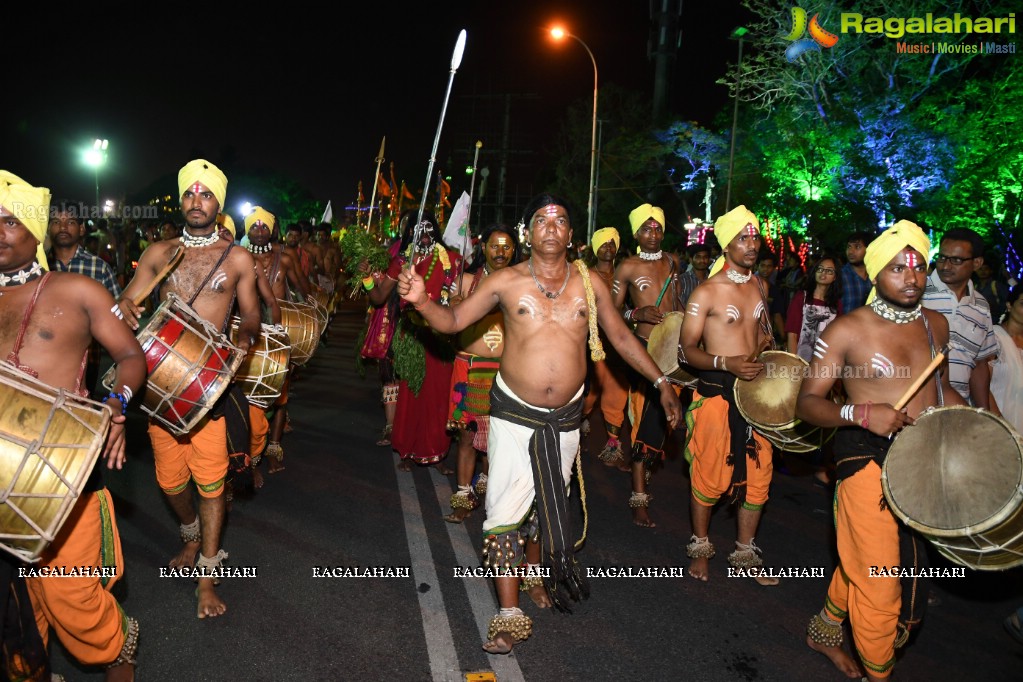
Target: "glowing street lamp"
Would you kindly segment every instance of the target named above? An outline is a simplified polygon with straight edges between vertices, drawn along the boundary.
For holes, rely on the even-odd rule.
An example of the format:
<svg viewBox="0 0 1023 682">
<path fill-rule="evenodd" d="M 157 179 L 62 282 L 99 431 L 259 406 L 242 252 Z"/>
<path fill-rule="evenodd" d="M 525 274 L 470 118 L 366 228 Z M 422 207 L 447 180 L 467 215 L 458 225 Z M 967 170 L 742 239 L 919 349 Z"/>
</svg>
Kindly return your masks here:
<svg viewBox="0 0 1023 682">
<path fill-rule="evenodd" d="M 106 153 L 108 146 L 108 140 L 104 139 L 95 139 L 92 148 L 85 151 L 83 155 L 83 159 L 86 165 L 94 168 L 95 188 L 95 205 L 98 209 L 100 205 L 100 198 L 98 175 L 99 169 L 106 161 Z"/>
<path fill-rule="evenodd" d="M 596 168 L 597 111 L 598 93 L 598 69 L 593 53 L 585 42 L 577 36 L 566 31 L 560 27 L 555 27 L 550 30 L 550 34 L 556 41 L 565 38 L 572 38 L 583 46 L 590 58 L 593 65 L 594 76 L 593 95 L 593 109 L 591 139 L 591 162 L 589 184 L 588 209 L 587 242 L 591 241 L 595 226 L 594 203 Z"/>
</svg>

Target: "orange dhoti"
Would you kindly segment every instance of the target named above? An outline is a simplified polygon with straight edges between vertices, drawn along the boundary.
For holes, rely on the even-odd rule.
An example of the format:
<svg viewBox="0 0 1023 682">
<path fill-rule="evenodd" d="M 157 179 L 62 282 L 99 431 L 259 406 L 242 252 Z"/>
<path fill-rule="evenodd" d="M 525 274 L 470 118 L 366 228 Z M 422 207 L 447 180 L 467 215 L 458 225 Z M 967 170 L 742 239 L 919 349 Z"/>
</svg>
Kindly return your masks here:
<svg viewBox="0 0 1023 682">
<path fill-rule="evenodd" d="M 249 406 L 250 430 L 250 448 L 249 453 L 252 458 L 260 456 L 266 446 L 269 429 L 269 423 L 266 417 L 266 413 L 264 409 L 250 403 Z"/>
<path fill-rule="evenodd" d="M 685 458 L 690 464 L 691 489 L 693 500 L 704 506 L 712 506 L 733 487 L 733 466 L 727 463 L 731 449 L 728 412 L 729 404 L 723 396 L 704 397 L 694 390 L 693 399 L 686 416 L 688 438 L 685 448 Z M 757 445 L 757 460 L 746 454 L 746 481 L 739 481 L 734 485 L 746 485 L 746 492 L 742 507 L 754 511 L 760 510 L 767 501 L 773 469 L 772 446 L 764 437 L 754 430 L 753 435 Z"/>
<path fill-rule="evenodd" d="M 228 466 L 227 439 L 225 419 L 204 419 L 191 433 L 176 438 L 156 422 L 151 421 L 148 430 L 153 448 L 157 482 L 166 494 L 173 495 L 182 492 L 190 479 L 194 480 L 201 496 L 210 498 L 217 497 L 222 493 Z"/>
<path fill-rule="evenodd" d="M 854 641 L 864 666 L 875 676 L 889 676 L 895 661 L 895 645 L 901 605 L 901 586 L 899 577 L 871 575 L 871 568 L 900 566 L 899 529 L 891 511 L 878 505 L 882 495 L 880 479 L 881 469 L 873 460 L 855 474 L 840 481 L 836 490 L 835 522 L 840 565 L 835 571 L 829 588 L 825 607 L 833 620 L 840 621 L 849 615 Z"/>
<path fill-rule="evenodd" d="M 114 662 L 122 652 L 128 632 L 128 621 L 118 602 L 109 591 L 120 577 L 124 566 L 120 540 L 111 499 L 105 488 L 95 492 L 85 494 L 78 501 L 55 539 L 42 555 L 40 562 L 27 568 L 37 571 L 48 568 L 55 571 L 88 570 L 107 576 L 71 577 L 27 577 L 26 581 L 39 632 L 46 646 L 51 628 L 69 653 L 83 665 L 102 665 Z"/>
<path fill-rule="evenodd" d="M 609 353 L 607 360 L 593 362 L 592 380 L 583 404 L 583 415 L 587 416 L 593 411 L 599 399 L 606 430 L 609 437 L 618 438 L 624 419 L 625 410 L 629 395 L 628 381 L 624 370 L 620 365 L 621 360 Z"/>
</svg>

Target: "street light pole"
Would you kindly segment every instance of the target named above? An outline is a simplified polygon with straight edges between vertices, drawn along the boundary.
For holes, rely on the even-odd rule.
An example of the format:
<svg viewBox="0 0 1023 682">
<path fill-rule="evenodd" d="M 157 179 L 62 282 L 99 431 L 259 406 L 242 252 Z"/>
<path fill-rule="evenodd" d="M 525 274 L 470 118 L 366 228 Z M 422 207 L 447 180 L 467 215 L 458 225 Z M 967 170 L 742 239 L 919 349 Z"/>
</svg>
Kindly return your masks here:
<svg viewBox="0 0 1023 682">
<path fill-rule="evenodd" d="M 598 70 L 594 55 L 586 43 L 579 37 L 560 28 L 554 28 L 549 32 L 557 41 L 566 36 L 572 38 L 583 46 L 590 58 L 593 66 L 594 76 L 591 136 L 591 157 L 587 217 L 587 244 L 591 241 L 594 230 L 595 218 L 594 196 L 596 187 L 597 131 L 598 75 Z"/>
<path fill-rule="evenodd" d="M 106 157 L 106 151 L 108 147 L 108 140 L 96 138 L 94 141 L 92 148 L 84 153 L 84 159 L 85 163 L 94 169 L 95 193 L 95 206 L 97 212 L 101 212 L 99 184 L 98 175 L 100 166 L 105 163 Z"/>
<path fill-rule="evenodd" d="M 730 209 L 730 199 L 734 166 L 734 157 L 736 141 L 739 90 L 741 83 L 741 70 L 743 37 L 749 31 L 744 27 L 738 27 L 732 31 L 730 38 L 738 40 L 738 51 L 737 74 L 734 97 L 733 118 L 730 151 L 728 180 L 726 188 L 725 213 Z"/>
</svg>

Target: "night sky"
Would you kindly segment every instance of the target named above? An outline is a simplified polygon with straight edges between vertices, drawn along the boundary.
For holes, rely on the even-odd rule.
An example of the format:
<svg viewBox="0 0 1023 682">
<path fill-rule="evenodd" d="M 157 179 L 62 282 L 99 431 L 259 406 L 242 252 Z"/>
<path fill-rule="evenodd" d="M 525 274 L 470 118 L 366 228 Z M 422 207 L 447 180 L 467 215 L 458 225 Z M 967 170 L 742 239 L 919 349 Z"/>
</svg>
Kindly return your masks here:
<svg viewBox="0 0 1023 682">
<path fill-rule="evenodd" d="M 501 117 L 493 113 L 493 95 L 513 94 L 509 131 L 515 148 L 522 150 L 512 182 L 527 185 L 542 176 L 568 104 L 592 101 L 592 65 L 583 47 L 573 40 L 553 43 L 543 31 L 558 19 L 589 45 L 597 62 L 601 86 L 609 82 L 650 95 L 653 90 L 653 65 L 648 59 L 649 3 L 638 0 L 553 1 L 547 2 L 372 3 L 368 9 L 336 4 L 330 13 L 285 4 L 271 15 L 244 4 L 231 14 L 183 5 L 158 11 L 137 2 L 114 11 L 83 6 L 42 17 L 11 17 L 4 28 L 7 71 L 0 166 L 53 191 L 54 197 L 93 201 L 94 173 L 81 162 L 81 151 L 97 137 L 110 139 L 109 163 L 100 170 L 101 200 L 137 192 L 199 155 L 219 163 L 230 179 L 234 171 L 276 170 L 291 176 L 336 207 L 353 201 L 359 179 L 369 197 L 381 137 L 387 136 L 384 173 L 393 160 L 397 179 L 417 188 L 423 185 L 448 80 L 452 52 L 460 28 L 469 34 L 463 60 L 455 77 L 435 168 L 456 177 L 471 159 L 471 140 L 483 139 L 480 167 L 497 163 L 487 153 L 498 144 L 484 138 L 501 130 Z M 672 85 L 672 112 L 679 117 L 706 123 L 728 102 L 726 87 L 713 83 L 735 59 L 735 43 L 726 38 L 741 16 L 737 1 L 683 1 L 682 39 Z M 228 185 L 228 210 L 244 198 L 232 195 Z"/>
</svg>

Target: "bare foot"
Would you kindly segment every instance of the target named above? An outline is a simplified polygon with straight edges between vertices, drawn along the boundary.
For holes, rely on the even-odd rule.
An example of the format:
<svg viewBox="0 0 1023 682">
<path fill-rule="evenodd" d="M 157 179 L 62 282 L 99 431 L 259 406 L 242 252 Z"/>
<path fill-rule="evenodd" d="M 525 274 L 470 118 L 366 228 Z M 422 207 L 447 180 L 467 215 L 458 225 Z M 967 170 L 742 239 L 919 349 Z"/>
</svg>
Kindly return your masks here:
<svg viewBox="0 0 1023 682">
<path fill-rule="evenodd" d="M 399 471 L 408 473 L 412 471 L 412 464 L 411 460 L 402 458 L 398 463 L 397 468 Z"/>
<path fill-rule="evenodd" d="M 197 615 L 199 619 L 203 619 L 207 617 L 216 617 L 221 615 L 226 612 L 227 608 L 225 603 L 216 595 L 212 579 L 210 578 L 199 578 L 199 586 L 196 591 L 198 598 L 198 604 Z"/>
<path fill-rule="evenodd" d="M 861 678 L 863 674 L 858 665 L 840 646 L 826 647 L 816 643 L 807 636 L 806 643 L 813 650 L 823 654 L 834 664 L 837 669 L 851 679 Z"/>
<path fill-rule="evenodd" d="M 465 518 L 471 514 L 472 510 L 464 508 L 457 508 L 450 514 L 443 516 L 444 520 L 450 523 L 461 524 Z"/>
<path fill-rule="evenodd" d="M 488 653 L 497 655 L 510 653 L 514 644 L 514 639 L 510 632 L 504 631 L 499 631 L 493 639 L 484 643 L 481 647 Z"/>
<path fill-rule="evenodd" d="M 434 465 L 438 471 L 442 475 L 451 475 L 455 473 L 455 471 L 447 466 L 443 461 L 439 461 Z"/>
<path fill-rule="evenodd" d="M 271 458 L 269 459 L 268 474 L 275 474 L 285 469 L 283 462 L 283 458 L 279 460 Z"/>
<path fill-rule="evenodd" d="M 253 487 L 257 490 L 263 487 L 265 481 L 262 473 L 257 467 L 253 467 L 251 470 L 253 481 Z"/>
<path fill-rule="evenodd" d="M 649 528 L 655 528 L 656 524 L 650 519 L 647 508 L 643 507 L 636 507 L 632 509 L 633 515 L 633 523 L 638 526 Z"/>
<path fill-rule="evenodd" d="M 779 584 L 780 580 L 776 577 L 770 577 L 757 574 L 753 574 L 756 569 L 749 569 L 750 574 L 757 583 L 762 586 L 774 586 Z"/>
<path fill-rule="evenodd" d="M 106 682 L 131 682 L 134 678 L 134 665 L 127 663 L 123 663 L 119 665 L 106 670 L 105 678 Z"/>
<path fill-rule="evenodd" d="M 550 608 L 553 604 L 543 584 L 530 587 L 527 591 L 534 604 L 540 608 Z"/>
<path fill-rule="evenodd" d="M 169 561 L 169 567 L 177 569 L 184 568 L 193 568 L 200 546 L 200 541 L 193 542 L 185 542 L 180 552 Z"/>
<path fill-rule="evenodd" d="M 707 582 L 709 573 L 709 559 L 706 557 L 699 557 L 691 560 L 692 562 L 688 570 L 690 576 L 701 581 Z"/>
</svg>

